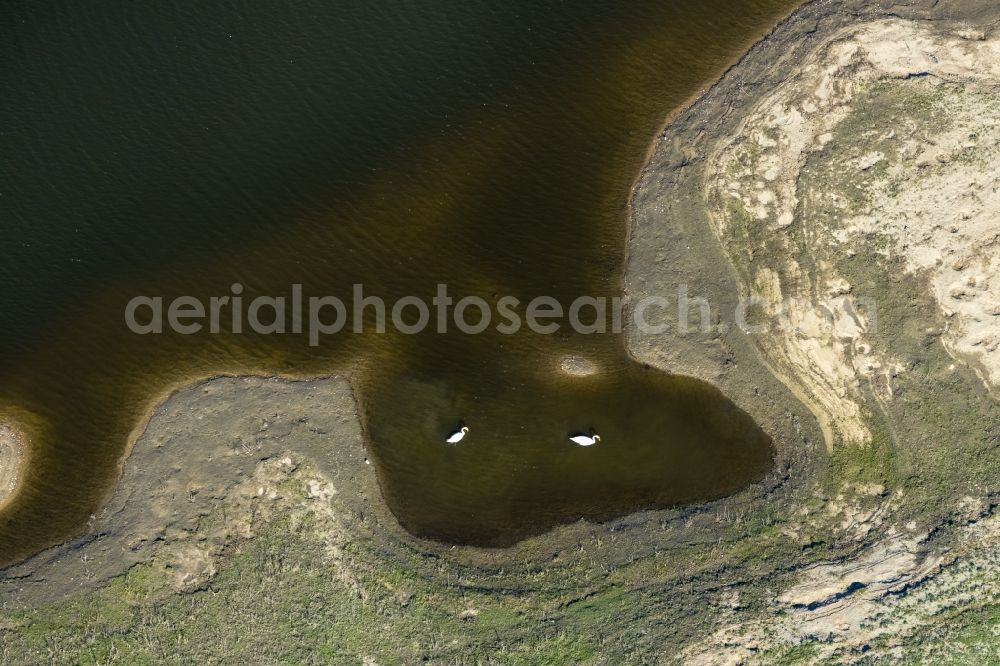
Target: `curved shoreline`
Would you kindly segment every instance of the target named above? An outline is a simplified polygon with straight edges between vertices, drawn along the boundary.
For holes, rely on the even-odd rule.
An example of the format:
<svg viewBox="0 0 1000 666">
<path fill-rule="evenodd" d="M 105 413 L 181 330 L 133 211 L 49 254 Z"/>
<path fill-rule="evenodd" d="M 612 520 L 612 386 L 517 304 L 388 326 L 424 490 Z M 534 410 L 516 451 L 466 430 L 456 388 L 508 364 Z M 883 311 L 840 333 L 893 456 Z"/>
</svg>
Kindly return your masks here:
<svg viewBox="0 0 1000 666">
<path fill-rule="evenodd" d="M 16 420 L 0 418 L 0 513 L 15 498 L 21 486 L 25 471 L 29 464 L 29 448 L 24 431 L 16 425 Z"/>
<path fill-rule="evenodd" d="M 913 605 L 943 589 L 955 608 L 969 608 L 949 587 L 962 575 L 945 554 L 980 530 L 995 529 L 997 469 L 989 463 L 1000 421 L 1000 408 L 984 391 L 983 378 L 961 367 L 937 332 L 938 307 L 921 279 L 889 262 L 908 248 L 902 241 L 880 258 L 877 248 L 862 241 L 853 254 L 842 252 L 846 280 L 860 296 L 878 297 L 880 325 L 871 345 L 858 347 L 862 358 L 884 348 L 906 361 L 907 368 L 882 381 L 860 382 L 866 424 L 872 424 L 872 439 L 853 447 L 851 437 L 839 438 L 833 450 L 787 450 L 794 462 L 783 498 L 769 498 L 788 538 L 801 544 L 802 553 L 789 554 L 783 582 L 785 593 L 766 593 L 763 608 L 719 612 L 714 630 L 681 653 L 690 663 L 714 663 L 724 655 L 735 663 L 797 645 L 817 644 L 817 655 L 851 655 L 876 646 L 872 636 L 913 637 L 936 621 L 913 610 Z M 780 125 L 785 116 L 764 102 L 789 82 L 826 93 L 801 72 L 812 64 L 809 57 L 845 33 L 892 20 L 915 25 L 932 35 L 972 41 L 997 40 L 998 10 L 981 3 L 946 1 L 917 5 L 889 2 L 872 7 L 860 2 L 816 0 L 805 5 L 771 36 L 754 47 L 716 86 L 668 125 L 635 191 L 634 250 L 629 262 L 638 268 L 633 294 L 656 293 L 657 284 L 647 284 L 650 269 L 664 274 L 663 283 L 699 269 L 680 252 L 664 252 L 704 226 L 716 238 L 705 183 L 716 183 L 715 146 L 730 140 L 756 157 L 773 147 L 788 145 L 774 127 L 758 144 L 742 130 L 753 112 Z M 764 245 L 762 240 L 785 233 L 774 215 L 744 223 L 756 236 L 733 224 L 713 242 L 720 245 L 747 237 L 751 240 L 722 253 L 738 286 L 769 260 L 802 260 L 802 273 L 790 272 L 789 284 L 812 271 L 810 246 Z M 833 164 L 840 174 L 868 173 L 870 166 L 844 147 L 858 148 L 861 156 L 882 146 L 851 144 L 843 134 L 833 134 L 827 151 L 816 151 L 811 185 L 817 193 L 838 192 L 815 164 Z M 894 128 L 892 114 L 875 112 L 859 121 L 864 130 L 853 135 L 855 142 Z M 766 170 L 747 158 L 734 169 L 747 180 L 746 192 L 753 195 Z M 928 48 L 928 76 L 956 60 L 953 52 Z M 822 207 L 816 202 L 797 211 L 789 235 L 801 230 L 808 215 L 816 226 Z M 821 411 L 803 420 L 814 424 L 817 444 L 833 437 Z M 845 282 L 829 282 L 816 289 L 815 294 L 842 296 Z M 922 82 L 920 70 L 900 66 L 899 81 Z M 897 596 L 884 595 L 878 590 L 909 579 Z M 851 583 L 870 571 L 864 592 L 853 594 Z M 874 229 L 891 232 L 893 219 L 887 212 Z M 720 185 L 714 205 L 724 206 L 731 191 Z M 908 34 L 904 25 L 888 32 L 887 43 Z M 663 356 L 660 363 L 682 367 L 688 359 Z M 817 541 L 826 551 L 810 562 L 808 552 Z M 996 578 L 995 560 L 981 574 L 984 580 Z M 742 352 L 767 359 L 751 341 Z M 812 466 L 794 467 L 795 459 L 812 457 Z M 839 207 L 830 216 L 835 220 L 851 217 Z M 793 393 L 800 378 L 780 382 Z M 972 231 L 944 226 L 949 236 Z M 935 160 L 937 170 L 956 160 Z M 842 165 L 850 157 L 856 165 L 852 171 Z M 986 284 L 981 280 L 964 285 L 969 289 Z M 959 113 L 961 107 L 945 107 L 942 112 Z M 974 207 L 965 220 L 978 218 Z M 745 362 L 737 350 L 736 365 Z M 680 261 L 681 270 L 666 266 Z M 797 191 L 805 202 L 810 193 Z"/>
<path fill-rule="evenodd" d="M 97 511 L 104 511 L 121 483 L 127 464 L 132 456 L 137 442 L 149 432 L 150 424 L 161 410 L 176 396 L 219 380 L 235 380 L 246 379 L 264 381 L 276 381 L 289 384 L 337 379 L 342 378 L 342 373 L 334 372 L 298 375 L 277 373 L 268 371 L 256 372 L 241 370 L 232 370 L 193 375 L 174 381 L 148 401 L 145 409 L 127 435 L 126 444 L 115 465 L 113 475 L 114 481 L 108 484 L 97 503 Z M 0 517 L 8 506 L 15 503 L 25 486 L 31 464 L 31 445 L 30 428 L 22 424 L 32 421 L 29 415 L 9 415 L 0 410 Z M 0 570 L 21 565 L 43 552 L 71 543 L 87 531 L 88 527 L 85 523 L 71 533 L 48 543 L 35 551 L 0 564 Z M 10 448 L 5 447 L 4 432 L 9 433 Z M 10 474 L 8 462 L 16 466 L 16 470 Z M 344 374 L 352 374 L 353 370 L 349 368 Z"/>
<path fill-rule="evenodd" d="M 770 39 L 789 22 L 798 20 L 798 15 L 806 6 L 823 0 L 798 0 L 797 4 L 773 24 L 772 28 L 759 37 L 748 41 L 743 49 L 720 72 L 696 92 L 692 94 L 666 114 L 654 134 L 647 147 L 639 169 L 629 186 L 626 211 L 626 218 L 630 223 L 634 212 L 633 203 L 636 192 L 651 166 L 659 145 L 666 139 L 665 134 L 672 124 L 682 115 L 689 112 L 726 80 L 733 71 L 738 69 L 757 47 Z M 626 234 L 626 246 L 631 247 L 630 234 Z M 624 266 L 628 265 L 628 254 Z"/>
<path fill-rule="evenodd" d="M 103 508 L 120 482 L 127 463 L 131 457 L 138 441 L 149 432 L 149 425 L 159 412 L 177 395 L 194 390 L 220 380 L 234 380 L 273 381 L 289 384 L 308 382 L 320 382 L 347 378 L 352 394 L 357 394 L 352 378 L 353 369 L 346 369 L 342 372 L 333 371 L 314 375 L 310 374 L 294 375 L 270 372 L 236 371 L 219 371 L 175 381 L 148 402 L 148 406 L 129 433 L 126 445 L 116 465 L 116 481 L 109 486 L 101 503 Z M 355 410 L 358 418 L 359 428 L 362 420 L 359 412 Z"/>
<path fill-rule="evenodd" d="M 788 12 L 764 34 L 747 41 L 747 46 L 701 88 L 667 114 L 648 146 L 640 168 L 628 189 L 626 221 L 629 230 L 624 236 L 625 253 L 622 273 L 620 277 L 622 291 L 627 294 L 634 245 L 633 220 L 635 213 L 635 200 L 639 187 L 655 168 L 654 163 L 657 151 L 664 140 L 667 129 L 683 115 L 690 112 L 728 80 L 758 48 L 790 23 L 797 21 L 804 7 L 821 4 L 824 0 L 815 0 L 798 6 Z M 269 372 L 257 373 L 221 371 L 202 376 L 185 378 L 172 383 L 155 395 L 129 433 L 126 445 L 118 461 L 116 475 L 119 479 L 138 439 L 146 433 L 153 417 L 174 395 L 217 379 L 249 377 L 287 381 L 311 381 L 334 377 L 334 373 L 299 376 L 288 376 Z M 687 364 L 679 369 L 655 362 L 650 363 L 667 371 L 682 374 L 706 381 L 751 414 L 770 433 L 776 432 L 776 418 L 763 417 L 760 409 L 753 406 L 747 390 L 722 380 L 703 353 L 697 362 Z M 622 342 L 625 353 L 638 363 L 650 362 L 649 354 L 635 344 L 627 333 Z M 11 495 L 7 498 L 8 502 L 15 497 L 18 483 L 24 476 L 20 473 L 27 465 L 27 451 L 22 451 L 19 472 L 13 482 Z M 114 491 L 117 482 L 108 486 L 102 505 Z M 780 439 L 788 441 L 787 431 Z"/>
<path fill-rule="evenodd" d="M 335 482 L 342 491 L 352 486 L 357 492 L 347 494 L 367 513 L 384 517 L 384 512 L 369 507 L 375 477 L 363 449 L 353 392 L 345 378 L 336 376 L 310 380 L 272 376 L 222 375 L 183 384 L 150 408 L 131 438 L 129 455 L 123 457 L 119 476 L 98 512 L 77 535 L 5 567 L 0 578 L 0 600 L 61 598 L 68 590 L 91 589 L 160 554 L 162 545 L 175 555 L 204 542 L 189 537 L 203 527 L 204 516 L 223 513 L 222 522 L 212 526 L 212 547 L 204 554 L 212 560 L 221 554 L 216 545 L 233 543 L 253 533 L 259 502 L 284 498 L 276 484 L 297 480 L 320 485 Z M 80 549 L 86 549 L 87 572 L 79 568 Z M 291 474 L 300 467 L 312 469 L 307 478 Z M 257 481 L 271 490 L 264 494 L 258 493 Z M 342 445 L 328 446 L 330 437 Z M 240 511 L 238 526 L 231 518 Z"/>
<path fill-rule="evenodd" d="M 748 49 L 764 40 L 799 10 L 798 6 L 786 12 L 765 32 L 750 37 L 745 43 L 733 48 L 734 55 L 730 61 L 722 65 L 714 75 L 705 79 L 701 86 L 668 112 L 659 124 L 643 155 L 637 161 L 639 168 L 629 185 L 626 198 L 625 231 L 623 235 L 623 253 L 622 272 L 618 277 L 620 290 L 625 291 L 626 274 L 631 246 L 629 232 L 632 214 L 631 208 L 634 191 L 658 143 L 658 138 L 666 127 L 679 115 L 683 113 L 711 90 L 722 78 L 745 58 Z M 147 429 L 154 414 L 177 393 L 214 379 L 249 376 L 284 379 L 295 381 L 327 378 L 335 374 L 326 372 L 315 375 L 288 376 L 267 372 L 259 373 L 252 371 L 235 372 L 221 371 L 195 377 L 186 377 L 172 382 L 159 391 L 148 401 L 148 405 L 129 432 L 126 443 L 118 460 L 115 476 L 120 479 L 124 466 L 132 453 L 135 443 Z M 0 502 L 0 512 L 17 494 L 17 490 L 24 478 L 23 470 L 28 466 L 27 457 L 31 443 L 26 443 L 23 447 L 21 465 L 6 502 Z M 626 356 L 639 362 L 627 340 L 623 340 L 622 345 Z M 108 486 L 99 505 L 103 505 L 114 491 L 117 481 Z M 693 375 L 715 385 L 711 378 Z"/>
<path fill-rule="evenodd" d="M 675 654 L 691 663 L 717 663 L 721 651 L 749 662 L 787 642 L 841 655 L 886 650 L 871 638 L 877 632 L 911 638 L 938 622 L 935 603 L 952 604 L 959 628 L 968 590 L 980 592 L 979 580 L 995 586 L 996 487 L 944 485 L 949 493 L 938 497 L 878 478 L 883 469 L 859 447 L 837 447 L 840 459 L 826 458 L 821 429 L 805 404 L 796 404 L 785 382 L 760 370 L 751 342 L 736 335 L 656 341 L 628 331 L 623 343 L 630 357 L 672 372 L 693 373 L 721 390 L 763 426 L 780 433 L 781 463 L 766 488 L 752 488 L 719 502 L 676 510 L 633 513 L 606 525 L 570 524 L 506 551 L 448 547 L 412 539 L 390 520 L 373 475 L 355 456 L 356 481 L 312 476 L 307 462 L 300 467 L 310 475 L 289 478 L 304 487 L 305 499 L 353 522 L 334 534 L 334 573 L 366 601 L 384 582 L 364 576 L 393 562 L 420 581 L 400 591 L 404 610 L 412 595 L 459 589 L 523 600 L 534 620 L 534 599 L 543 597 L 545 621 L 563 622 L 581 608 L 624 633 L 641 634 L 649 654 Z M 671 202 L 681 189 L 694 187 L 699 197 L 704 127 L 716 120 L 730 121 L 746 107 L 732 104 L 736 65 L 700 99 L 677 115 L 675 143 L 666 147 L 660 134 L 629 198 L 629 253 L 622 285 L 627 295 L 647 287 L 646 280 L 708 275 L 708 295 L 727 303 L 727 292 L 741 277 L 718 264 L 699 266 L 725 255 L 699 217 L 681 220 L 696 199 Z M 814 39 L 808 23 L 824 21 L 819 40 L 836 21 L 865 21 L 865 16 L 838 16 L 846 7 L 818 0 L 785 21 L 783 32 L 762 41 L 738 62 L 765 81 L 753 83 L 758 93 L 783 77 L 800 52 L 787 46 Z M 937 480 L 934 459 L 919 458 L 943 442 L 948 450 L 951 431 L 925 442 L 915 436 L 939 431 L 912 429 L 917 406 L 900 411 L 903 436 L 892 455 L 916 453 L 916 478 Z M 145 448 L 137 443 L 156 434 L 155 419 L 177 400 L 214 382 L 204 378 L 175 386 L 153 404 L 132 434 L 121 467 Z M 164 529 L 165 536 L 132 542 L 117 550 L 96 536 L 85 553 L 114 551 L 155 561 L 197 539 Z M 258 471 L 300 463 L 296 456 L 286 465 L 280 454 L 264 461 L 231 495 L 240 509 L 247 490 L 264 506 L 277 487 L 270 477 L 258 483 Z M 105 507 L 103 519 L 113 526 L 144 506 L 144 498 Z M 185 590 L 214 575 L 214 565 L 191 572 L 179 581 Z M 207 491 L 179 483 L 176 502 L 202 501 Z M 876 479 L 856 479 L 835 466 L 856 461 Z M 43 595 L 57 593 L 46 569 L 33 582 Z M 954 450 L 943 451 L 949 462 L 975 448 L 956 438 Z M 479 609 L 461 606 L 461 627 L 473 627 Z M 260 384 L 241 375 L 224 374 L 218 383 Z M 75 574 L 81 552 L 67 549 L 66 568 Z M 656 259 L 656 252 L 675 246 L 677 263 Z M 637 606 L 627 618 L 620 614 L 622 594 Z M 338 539 L 351 539 L 356 546 L 344 557 Z M 693 243 L 693 258 L 686 256 L 678 240 Z M 777 53 L 775 71 L 758 68 Z M 282 384 L 309 380 L 267 375 Z M 927 602 L 928 613 L 913 613 L 912 604 Z M 911 379 L 910 396 L 927 387 Z M 432 603 L 446 608 L 449 600 L 439 593 Z M 910 505 L 936 502 L 922 514 Z M 129 489 L 117 484 L 120 499 L 129 500 Z M 184 432 L 177 442 L 197 451 Z M 223 556 L 213 552 L 205 558 L 223 563 Z M 955 465 L 971 475 L 983 470 Z M 201 411 L 208 400 L 188 403 Z"/>
</svg>

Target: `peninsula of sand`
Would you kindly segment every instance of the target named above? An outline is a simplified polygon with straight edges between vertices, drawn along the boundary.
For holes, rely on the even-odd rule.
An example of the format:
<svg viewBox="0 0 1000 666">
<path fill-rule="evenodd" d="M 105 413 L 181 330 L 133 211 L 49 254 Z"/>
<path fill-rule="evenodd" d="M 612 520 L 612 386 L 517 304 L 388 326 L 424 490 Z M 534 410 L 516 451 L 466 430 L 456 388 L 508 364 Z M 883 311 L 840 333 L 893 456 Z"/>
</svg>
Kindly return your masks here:
<svg viewBox="0 0 1000 666">
<path fill-rule="evenodd" d="M 18 487 L 26 454 L 25 444 L 23 435 L 11 425 L 0 422 L 0 510 L 12 499 Z"/>
</svg>

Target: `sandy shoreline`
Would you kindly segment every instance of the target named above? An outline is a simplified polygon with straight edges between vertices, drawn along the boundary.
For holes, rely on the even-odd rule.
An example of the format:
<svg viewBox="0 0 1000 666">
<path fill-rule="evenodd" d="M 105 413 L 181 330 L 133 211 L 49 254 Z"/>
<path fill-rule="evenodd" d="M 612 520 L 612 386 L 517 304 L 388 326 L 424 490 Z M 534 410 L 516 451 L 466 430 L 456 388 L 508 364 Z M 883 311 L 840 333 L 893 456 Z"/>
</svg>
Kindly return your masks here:
<svg viewBox="0 0 1000 666">
<path fill-rule="evenodd" d="M 315 375 L 286 375 L 263 371 L 254 372 L 241 369 L 237 371 L 222 371 L 186 377 L 173 382 L 146 402 L 147 406 L 128 435 L 125 447 L 115 466 L 114 482 L 109 484 L 98 504 L 105 509 L 121 483 L 126 467 L 135 450 L 136 443 L 149 431 L 150 423 L 178 395 L 193 392 L 220 380 L 236 380 L 275 381 L 287 384 L 306 382 L 319 382 L 338 379 L 345 375 L 334 372 Z M 20 424 L 31 419 L 21 418 L 0 414 L 0 517 L 22 489 L 30 466 L 31 450 L 30 437 L 27 433 L 28 428 Z M 80 533 L 88 528 L 82 524 L 77 532 L 52 543 L 47 549 L 71 542 Z M 0 567 L 11 566 L 22 560 L 18 559 Z M 36 554 L 29 554 L 25 559 L 30 559 Z"/>
<path fill-rule="evenodd" d="M 212 528 L 212 540 L 230 544 L 253 534 L 259 515 L 260 503 L 285 497 L 284 491 L 259 492 L 259 485 L 275 484 L 302 476 L 293 472 L 308 465 L 316 469 L 301 483 L 333 484 L 355 501 L 355 511 L 386 516 L 368 507 L 369 498 L 377 496 L 373 469 L 366 463 L 353 389 L 345 378 L 335 376 L 313 379 L 226 374 L 178 384 L 151 405 L 129 439 L 129 451 L 122 458 L 118 479 L 80 537 L 54 546 L 8 567 L 0 578 L 0 599 L 10 600 L 26 593 L 30 598 L 57 598 L 71 590 L 90 589 L 142 562 L 147 562 L 164 548 L 178 557 L 201 541 L 190 537 L 204 526 L 205 516 L 221 510 L 227 517 Z M 217 546 L 202 554 L 210 560 L 217 558 L 222 548 Z M 87 558 L 86 572 L 78 566 L 81 551 Z M 242 517 L 234 523 L 237 510 Z"/>
<path fill-rule="evenodd" d="M 732 87 L 732 78 L 758 51 L 778 34 L 814 19 L 802 13 L 804 9 L 831 5 L 823 0 L 801 4 L 784 15 L 767 33 L 747 42 L 747 47 L 716 76 L 706 82 L 704 86 L 665 116 L 660 129 L 649 144 L 643 164 L 631 186 L 628 201 L 628 215 L 630 221 L 635 217 L 636 199 L 640 194 L 639 189 L 662 165 L 657 163 L 656 157 L 670 137 L 666 135 L 668 128 L 706 104 L 721 86 Z M 688 354 L 686 360 L 675 365 L 664 363 L 655 348 L 651 350 L 638 341 L 634 333 L 625 343 L 625 351 L 639 362 L 649 362 L 672 372 L 678 372 L 702 379 L 721 389 L 743 407 L 748 403 L 751 370 L 735 381 L 728 381 L 714 366 L 714 351 Z M 337 376 L 332 373 L 304 376 L 289 376 L 267 373 L 221 371 L 197 377 L 188 377 L 171 383 L 148 402 L 148 406 L 131 431 L 117 467 L 117 476 L 120 477 L 138 439 L 147 432 L 151 419 L 174 395 L 220 379 L 249 377 L 287 381 L 317 381 Z M 0 510 L 16 492 L 25 465 L 26 447 L 23 438 L 11 430 L 0 446 Z M 626 236 L 625 272 L 622 281 L 625 293 L 633 291 L 628 280 L 637 273 L 651 273 L 654 269 L 633 265 L 632 253 L 636 248 L 634 228 Z M 749 407 L 751 414 L 772 432 L 778 417 L 768 418 L 760 409 Z M 107 496 L 113 493 L 116 483 L 107 489 Z M 666 355 L 676 357 L 680 354 L 672 352 Z M 344 372 L 344 376 L 351 376 L 352 372 Z"/>
<path fill-rule="evenodd" d="M 913 370 L 899 373 L 887 398 L 875 382 L 860 385 L 866 423 L 882 426 L 880 442 L 836 446 L 830 457 L 818 419 L 794 393 L 795 380 L 775 376 L 753 338 L 739 334 L 645 336 L 628 330 L 625 348 L 635 359 L 671 372 L 700 377 L 721 390 L 774 436 L 780 459 L 768 481 L 721 501 L 681 509 L 635 513 L 601 525 L 576 522 L 503 551 L 447 547 L 414 539 L 397 525 L 379 495 L 374 466 L 366 465 L 350 370 L 320 380 L 229 372 L 177 382 L 157 396 L 131 433 L 111 496 L 85 538 L 52 549 L 0 575 L 0 600 L 11 606 L 59 600 L 70 591 L 108 590 L 107 582 L 132 568 L 147 571 L 187 605 L 228 592 L 207 586 L 228 566 L 248 567 L 239 550 L 272 528 L 282 537 L 272 544 L 297 579 L 319 560 L 331 574 L 316 586 L 336 584 L 351 592 L 352 604 L 377 610 L 379 631 L 392 636 L 401 622 L 430 606 L 438 617 L 454 617 L 460 636 L 473 632 L 495 603 L 517 624 L 509 633 L 529 647 L 542 644 L 535 626 L 551 626 L 570 639 L 601 635 L 592 652 L 616 663 L 625 655 L 674 656 L 686 663 L 787 663 L 795 653 L 847 662 L 870 657 L 903 660 L 933 642 L 944 617 L 951 633 L 975 625 L 977 605 L 1000 604 L 998 539 L 1000 409 L 971 369 L 954 369 L 945 338 L 927 332 L 940 315 L 923 281 L 864 254 L 864 245 L 854 249 L 864 260 L 842 265 L 852 283 L 885 300 L 885 328 L 870 347 L 904 357 Z M 681 281 L 722 308 L 731 308 L 746 273 L 730 261 L 748 255 L 719 243 L 733 235 L 712 228 L 704 183 L 717 141 L 736 135 L 761 99 L 791 79 L 808 55 L 845 27 L 872 23 L 891 10 L 943 33 L 950 22 L 933 13 L 962 4 L 945 0 L 909 3 L 816 0 L 782 21 L 689 106 L 672 111 L 632 189 L 624 289 L 630 297 L 669 292 Z M 275 544 L 283 544 L 289 526 L 267 522 L 286 513 L 305 521 L 310 538 L 319 537 L 324 559 L 301 562 Z M 779 247 L 758 250 L 754 267 L 791 253 Z M 569 357 L 562 371 L 587 372 L 586 364 Z M 837 174 L 870 173 L 870 166 L 837 170 Z M 268 595 L 280 600 L 284 591 L 273 584 Z M 760 226 L 769 239 L 785 232 Z M 935 160 L 941 173 L 954 162 Z M 984 663 L 968 652 L 966 663 Z"/>
<path fill-rule="evenodd" d="M 27 462 L 27 453 L 26 438 L 22 432 L 10 423 L 0 421 L 0 512 L 14 498 L 20 485 Z"/>
<path fill-rule="evenodd" d="M 828 549 L 819 567 L 797 569 L 798 555 L 788 557 L 791 585 L 784 594 L 765 593 L 763 609 L 720 611 L 712 634 L 686 648 L 686 663 L 739 663 L 818 641 L 816 654 L 849 659 L 885 640 L 890 646 L 918 644 L 935 619 L 920 607 L 943 591 L 944 605 L 965 608 L 959 592 L 995 579 L 995 563 L 970 576 L 962 560 L 940 556 L 978 532 L 992 530 L 999 470 L 991 461 L 1000 422 L 1000 407 L 986 392 L 990 366 L 998 359 L 993 324 L 996 290 L 995 115 L 996 8 L 982 2 L 865 2 L 818 0 L 805 5 L 754 48 L 708 92 L 669 124 L 636 186 L 628 288 L 635 298 L 662 292 L 671 285 L 697 276 L 711 246 L 723 247 L 733 289 L 772 305 L 789 296 L 805 302 L 854 294 L 877 301 L 880 326 L 866 329 L 835 318 L 833 327 L 792 309 L 795 328 L 745 340 L 731 334 L 701 341 L 730 351 L 734 367 L 761 361 L 811 411 L 809 441 L 781 452 L 792 461 L 784 499 L 769 499 L 770 508 L 781 515 L 781 533 L 807 552 L 816 541 Z M 684 372 L 698 352 L 662 354 L 638 335 L 635 345 L 648 347 L 640 359 Z M 753 400 L 759 388 L 734 384 L 735 401 Z M 775 391 L 762 412 L 779 410 L 784 400 Z M 728 307 L 725 287 L 703 295 Z M 859 580 L 869 592 L 851 596 L 850 582 Z M 981 564 L 982 552 L 963 556 Z M 885 594 L 899 580 L 906 589 Z M 810 456 L 815 467 L 794 463 Z M 716 238 L 701 241 L 705 227 Z"/>
<path fill-rule="evenodd" d="M 340 376 L 352 376 L 350 369 L 310 375 L 284 375 L 251 369 L 242 369 L 238 371 L 221 371 L 175 380 L 153 396 L 129 433 L 125 447 L 116 467 L 116 478 L 120 480 L 125 465 L 132 453 L 136 442 L 146 431 L 152 418 L 174 395 L 220 379 L 247 377 L 288 381 L 317 381 Z M 635 190 L 642 180 L 661 141 L 665 129 L 681 115 L 688 111 L 722 81 L 730 71 L 739 66 L 750 50 L 767 39 L 786 22 L 793 18 L 801 5 L 800 3 L 779 18 L 771 29 L 761 35 L 750 38 L 743 46 L 736 50 L 737 54 L 716 75 L 706 79 L 700 87 L 665 115 L 639 162 L 640 166 L 628 189 L 626 220 L 630 227 Z M 15 496 L 23 479 L 30 447 L 23 437 L 12 430 L 8 447 L 0 440 L 0 513 Z M 626 273 L 632 244 L 628 231 L 623 240 L 625 255 L 620 283 L 624 291 L 627 277 Z M 107 488 L 101 502 L 102 506 L 115 490 L 118 480 Z M 625 352 L 638 361 L 630 345 L 625 341 Z M 714 384 L 709 372 L 706 376 L 691 375 Z M 0 438 L 6 438 L 1 430 Z"/>
</svg>

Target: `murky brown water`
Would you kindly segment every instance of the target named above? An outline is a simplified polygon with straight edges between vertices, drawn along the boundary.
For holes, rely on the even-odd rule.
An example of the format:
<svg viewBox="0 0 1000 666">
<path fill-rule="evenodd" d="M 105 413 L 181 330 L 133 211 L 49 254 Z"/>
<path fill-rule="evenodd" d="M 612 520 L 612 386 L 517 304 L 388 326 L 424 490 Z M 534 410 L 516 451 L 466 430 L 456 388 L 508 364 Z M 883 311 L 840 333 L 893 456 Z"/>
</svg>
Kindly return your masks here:
<svg viewBox="0 0 1000 666">
<path fill-rule="evenodd" d="M 181 15 L 173 5 L 108 2 L 86 9 L 62 3 L 7 3 L 0 11 L 0 53 L 8 66 L 0 73 L 0 249 L 6 262 L 0 267 L 0 403 L 29 413 L 35 450 L 24 491 L 0 518 L 0 561 L 15 558 L 79 530 L 112 483 L 129 434 L 153 399 L 171 384 L 217 372 L 354 373 L 386 498 L 403 523 L 416 534 L 465 543 L 500 545 L 578 517 L 605 518 L 648 506 L 695 501 L 730 493 L 761 474 L 770 462 L 769 441 L 744 414 L 706 384 L 641 368 L 626 356 L 619 335 L 334 335 L 313 349 L 303 336 L 135 336 L 123 324 L 123 306 L 134 295 L 224 295 L 234 281 L 247 285 L 247 296 L 287 294 L 292 283 L 303 283 L 307 294 L 348 296 L 354 282 L 389 300 L 410 294 L 430 299 L 437 283 L 448 283 L 454 295 L 576 298 L 619 295 L 625 248 L 627 190 L 664 115 L 698 90 L 795 3 L 786 0 L 639 2 L 614 7 L 595 2 L 436 3 L 419 7 L 387 2 L 331 3 L 297 1 L 272 8 L 205 3 Z M 558 373 L 559 360 L 579 352 L 601 366 L 597 376 L 573 379 Z M 592 427 L 603 434 L 601 445 L 583 450 L 565 441 L 569 430 Z M 461 447 L 443 447 L 441 435 L 462 420 L 473 429 Z"/>
</svg>

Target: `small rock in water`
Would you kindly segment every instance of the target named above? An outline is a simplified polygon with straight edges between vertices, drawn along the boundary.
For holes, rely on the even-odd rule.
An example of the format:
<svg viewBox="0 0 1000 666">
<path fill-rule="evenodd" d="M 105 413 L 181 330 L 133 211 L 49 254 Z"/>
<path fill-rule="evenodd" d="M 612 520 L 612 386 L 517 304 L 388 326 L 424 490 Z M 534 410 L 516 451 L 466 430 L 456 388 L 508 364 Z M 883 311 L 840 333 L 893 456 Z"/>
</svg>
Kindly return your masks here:
<svg viewBox="0 0 1000 666">
<path fill-rule="evenodd" d="M 565 356 L 561 362 L 560 369 L 565 373 L 572 376 L 589 376 L 597 373 L 598 369 L 596 365 L 590 361 L 582 357 L 576 356 Z"/>
</svg>

